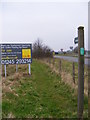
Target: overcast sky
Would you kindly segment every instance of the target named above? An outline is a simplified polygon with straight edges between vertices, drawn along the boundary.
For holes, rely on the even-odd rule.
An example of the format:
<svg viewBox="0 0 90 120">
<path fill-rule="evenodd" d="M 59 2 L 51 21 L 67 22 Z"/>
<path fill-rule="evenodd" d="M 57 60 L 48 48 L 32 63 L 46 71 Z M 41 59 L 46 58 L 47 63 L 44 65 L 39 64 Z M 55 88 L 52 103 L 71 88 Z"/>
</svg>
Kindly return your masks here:
<svg viewBox="0 0 90 120">
<path fill-rule="evenodd" d="M 2 32 L 2 37 L 1 35 L 0 39 L 2 39 L 2 42 L 9 42 L 9 43 L 13 42 L 15 43 L 19 42 L 27 43 L 25 42 L 31 43 L 35 42 L 39 37 L 43 42 L 44 43 L 54 50 L 58 51 L 62 48 L 65 50 L 71 49 L 68 47 L 73 46 L 73 47 L 77 46 L 74 44 L 74 38 L 77 37 L 77 28 L 80 26 L 84 26 L 85 32 L 85 49 L 88 49 L 88 2 L 1 2 L 0 6 L 2 15 L 2 29 L 0 28 Z"/>
</svg>

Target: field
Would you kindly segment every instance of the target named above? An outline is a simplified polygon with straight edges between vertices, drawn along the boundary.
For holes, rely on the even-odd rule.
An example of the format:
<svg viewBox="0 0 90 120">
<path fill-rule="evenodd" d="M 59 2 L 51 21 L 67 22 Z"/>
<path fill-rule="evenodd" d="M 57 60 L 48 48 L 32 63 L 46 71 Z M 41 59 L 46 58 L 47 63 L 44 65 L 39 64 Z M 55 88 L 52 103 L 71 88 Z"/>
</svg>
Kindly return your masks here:
<svg viewBox="0 0 90 120">
<path fill-rule="evenodd" d="M 28 65 L 18 65 L 18 71 L 16 74 L 15 69 L 15 65 L 8 65 L 7 68 L 7 76 L 5 79 L 4 75 L 4 71 L 2 68 L 2 87 L 3 91 L 2 100 L 2 117 L 5 118 L 77 118 L 77 94 L 76 94 L 74 89 L 68 84 L 65 83 L 65 81 L 63 81 L 61 76 L 55 72 L 46 64 L 39 60 L 33 60 L 31 67 L 31 77 L 28 73 Z M 86 118 L 88 115 L 88 98 L 86 95 L 84 98 L 84 117 Z"/>
</svg>

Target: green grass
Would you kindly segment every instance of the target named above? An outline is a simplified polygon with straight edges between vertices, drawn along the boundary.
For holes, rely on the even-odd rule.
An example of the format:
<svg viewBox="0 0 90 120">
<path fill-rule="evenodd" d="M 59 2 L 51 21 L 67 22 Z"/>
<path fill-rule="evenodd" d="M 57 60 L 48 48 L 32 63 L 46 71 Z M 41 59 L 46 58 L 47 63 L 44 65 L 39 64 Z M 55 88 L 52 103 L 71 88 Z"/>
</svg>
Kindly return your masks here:
<svg viewBox="0 0 90 120">
<path fill-rule="evenodd" d="M 18 118 L 76 118 L 77 116 L 77 96 L 74 95 L 74 90 L 73 90 L 67 85 L 63 82 L 62 81 L 59 75 L 57 75 L 51 71 L 51 69 L 46 65 L 37 60 L 33 60 L 33 62 L 31 66 L 31 69 L 32 75 L 30 76 L 27 74 L 24 76 L 18 79 L 17 82 L 18 85 L 14 84 L 11 88 L 15 90 L 16 94 L 18 94 L 18 96 L 15 96 L 14 94 L 7 92 L 3 95 L 2 108 L 2 112 L 3 118 L 8 117 L 11 113 L 13 117 Z M 85 96 L 84 107 L 84 117 L 87 117 L 88 102 L 88 98 L 86 97 Z M 21 75 L 22 70 L 22 66 L 19 66 L 18 69 L 18 71 Z M 24 65 L 23 72 L 28 72 L 26 68 L 29 66 L 25 65 L 27 66 Z M 9 74 L 11 70 L 12 71 L 14 71 L 9 68 Z M 14 69 L 16 68 L 11 68 Z M 8 79 L 10 79 L 9 77 Z M 3 92 L 4 94 L 4 91 Z"/>
</svg>

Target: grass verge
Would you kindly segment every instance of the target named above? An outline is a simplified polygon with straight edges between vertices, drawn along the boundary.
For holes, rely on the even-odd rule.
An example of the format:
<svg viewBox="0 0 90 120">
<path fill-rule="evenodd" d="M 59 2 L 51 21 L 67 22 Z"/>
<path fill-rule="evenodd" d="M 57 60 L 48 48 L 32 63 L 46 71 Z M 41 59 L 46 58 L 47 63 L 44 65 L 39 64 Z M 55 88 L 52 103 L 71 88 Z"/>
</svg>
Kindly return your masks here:
<svg viewBox="0 0 90 120">
<path fill-rule="evenodd" d="M 74 90 L 69 86 L 62 81 L 60 76 L 53 72 L 52 71 L 48 66 L 41 62 L 37 60 L 33 60 L 33 62 L 31 66 L 31 70 L 32 74 L 30 77 L 27 73 L 28 73 L 28 66 L 26 65 L 19 65 L 18 68 L 18 73 L 14 73 L 15 71 L 15 66 L 8 66 L 7 69 L 8 75 L 6 79 L 3 76 L 3 93 L 2 108 L 3 118 L 76 118 L 77 116 L 77 97 L 74 93 Z M 88 101 L 87 97 L 85 97 L 84 104 L 84 117 L 87 117 L 88 113 L 87 111 L 88 107 Z"/>
</svg>

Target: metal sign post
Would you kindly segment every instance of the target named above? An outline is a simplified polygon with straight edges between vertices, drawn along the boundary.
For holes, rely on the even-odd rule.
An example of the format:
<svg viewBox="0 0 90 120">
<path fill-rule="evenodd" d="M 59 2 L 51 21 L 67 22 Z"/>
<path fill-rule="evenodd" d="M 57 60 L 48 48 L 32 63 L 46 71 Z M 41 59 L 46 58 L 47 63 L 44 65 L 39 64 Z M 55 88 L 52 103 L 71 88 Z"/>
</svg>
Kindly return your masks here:
<svg viewBox="0 0 90 120">
<path fill-rule="evenodd" d="M 79 27 L 78 30 L 78 118 L 82 119 L 83 118 L 83 114 L 84 100 L 84 27 Z"/>
<path fill-rule="evenodd" d="M 29 75 L 31 75 L 31 67 L 29 63 Z"/>
<path fill-rule="evenodd" d="M 16 73 L 18 70 L 18 65 L 16 63 Z"/>
<path fill-rule="evenodd" d="M 6 76 L 6 64 L 4 65 L 5 73 L 5 78 Z"/>
</svg>

